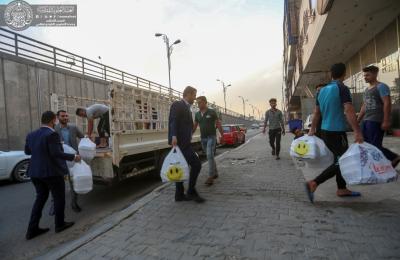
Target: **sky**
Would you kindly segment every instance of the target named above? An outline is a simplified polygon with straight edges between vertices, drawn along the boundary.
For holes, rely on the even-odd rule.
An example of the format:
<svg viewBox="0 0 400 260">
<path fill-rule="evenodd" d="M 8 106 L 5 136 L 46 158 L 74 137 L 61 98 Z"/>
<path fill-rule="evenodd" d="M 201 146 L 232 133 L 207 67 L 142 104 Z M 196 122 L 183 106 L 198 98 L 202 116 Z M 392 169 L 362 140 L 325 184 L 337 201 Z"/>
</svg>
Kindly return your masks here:
<svg viewBox="0 0 400 260">
<path fill-rule="evenodd" d="M 268 100 L 274 96 L 281 102 L 283 44 L 282 35 L 283 11 L 283 0 L 126 0 L 101 1 L 89 0 L 61 1 L 39 0 L 27 0 L 31 4 L 77 4 L 78 14 L 78 27 L 35 28 L 31 27 L 21 33 L 94 60 L 101 55 L 103 63 L 164 85 L 168 86 L 168 74 L 165 44 L 162 39 L 154 36 L 156 32 L 167 34 L 172 42 L 179 38 L 182 42 L 175 46 L 171 58 L 172 68 L 171 73 L 173 89 L 183 90 L 185 86 L 190 85 L 198 88 L 198 95 L 205 95 L 211 101 L 223 106 L 223 93 L 221 83 L 215 80 L 220 78 L 227 84 L 231 84 L 227 91 L 227 108 L 243 114 L 242 100 L 237 96 L 242 95 L 251 104 L 263 111 L 267 110 Z M 246 114 L 252 114 L 252 108 L 246 104 Z M 0 1 L 4 4 L 10 1 Z"/>
</svg>

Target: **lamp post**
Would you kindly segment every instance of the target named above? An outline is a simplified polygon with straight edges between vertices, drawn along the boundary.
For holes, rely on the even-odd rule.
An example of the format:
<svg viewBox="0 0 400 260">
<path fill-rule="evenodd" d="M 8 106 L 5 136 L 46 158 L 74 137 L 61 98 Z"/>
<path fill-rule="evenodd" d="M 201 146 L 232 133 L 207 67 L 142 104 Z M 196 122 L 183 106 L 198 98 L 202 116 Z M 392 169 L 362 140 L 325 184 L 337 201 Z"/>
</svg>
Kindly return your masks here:
<svg viewBox="0 0 400 260">
<path fill-rule="evenodd" d="M 250 104 L 248 104 L 252 107 L 252 111 L 253 121 L 255 117 L 254 112 L 256 108 L 254 105 Z"/>
<path fill-rule="evenodd" d="M 223 81 L 219 79 L 216 80 L 219 81 L 220 81 L 222 85 L 223 89 L 224 99 L 224 106 L 225 114 L 227 113 L 226 98 L 226 92 L 227 88 L 231 86 L 231 84 L 225 85 L 224 81 Z"/>
<path fill-rule="evenodd" d="M 177 39 L 174 43 L 170 45 L 168 36 L 165 34 L 160 33 L 156 33 L 155 36 L 158 37 L 162 36 L 165 43 L 166 43 L 166 47 L 168 64 L 168 68 L 169 84 L 169 91 L 170 99 L 172 96 L 171 77 L 171 56 L 173 49 L 173 45 L 179 44 L 182 41 L 179 39 Z"/>
<path fill-rule="evenodd" d="M 244 119 L 246 119 L 245 106 L 245 102 L 248 102 L 247 98 L 245 101 L 245 98 L 242 96 L 237 96 L 242 99 L 243 105 L 243 109 Z"/>
<path fill-rule="evenodd" d="M 261 120 L 261 113 L 260 109 L 257 108 L 257 111 L 259 120 Z"/>
</svg>

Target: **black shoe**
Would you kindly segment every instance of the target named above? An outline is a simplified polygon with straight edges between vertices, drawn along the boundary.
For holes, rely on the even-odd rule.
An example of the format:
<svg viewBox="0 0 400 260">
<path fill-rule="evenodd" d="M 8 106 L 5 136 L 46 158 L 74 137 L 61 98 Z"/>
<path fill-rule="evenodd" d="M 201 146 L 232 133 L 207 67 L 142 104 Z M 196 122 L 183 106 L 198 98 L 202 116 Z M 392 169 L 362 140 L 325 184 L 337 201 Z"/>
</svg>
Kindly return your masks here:
<svg viewBox="0 0 400 260">
<path fill-rule="evenodd" d="M 39 228 L 38 229 L 30 231 L 28 229 L 28 232 L 26 234 L 26 239 L 28 240 L 32 239 L 49 231 L 51 229 L 47 228 L 43 228 L 45 229 Z"/>
<path fill-rule="evenodd" d="M 72 204 L 71 207 L 74 212 L 78 213 L 82 211 L 82 209 L 76 204 Z"/>
<path fill-rule="evenodd" d="M 275 150 L 273 149 L 271 153 L 273 154 L 271 155 L 275 155 Z"/>
<path fill-rule="evenodd" d="M 277 157 L 276 155 L 276 160 L 280 160 L 279 154 Z"/>
<path fill-rule="evenodd" d="M 204 203 L 206 200 L 204 198 L 200 197 L 198 193 L 196 191 L 192 193 L 188 193 L 187 196 L 188 200 L 192 200 L 198 203 Z"/>
<path fill-rule="evenodd" d="M 74 224 L 74 222 L 64 222 L 64 224 L 62 226 L 58 227 L 55 228 L 55 232 L 58 233 L 59 233 L 73 226 Z"/>
<path fill-rule="evenodd" d="M 189 201 L 189 200 L 186 195 L 182 194 L 184 195 L 176 195 L 175 198 L 175 202 Z"/>
</svg>

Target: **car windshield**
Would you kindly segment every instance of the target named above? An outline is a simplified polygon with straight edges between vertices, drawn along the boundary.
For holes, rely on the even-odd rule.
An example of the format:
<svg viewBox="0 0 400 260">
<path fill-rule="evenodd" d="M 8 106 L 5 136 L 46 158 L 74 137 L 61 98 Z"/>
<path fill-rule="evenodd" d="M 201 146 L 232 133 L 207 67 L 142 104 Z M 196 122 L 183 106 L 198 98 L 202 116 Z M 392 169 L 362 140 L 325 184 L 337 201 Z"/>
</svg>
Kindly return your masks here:
<svg viewBox="0 0 400 260">
<path fill-rule="evenodd" d="M 230 126 L 223 126 L 223 132 L 225 133 L 229 133 L 231 129 Z"/>
</svg>

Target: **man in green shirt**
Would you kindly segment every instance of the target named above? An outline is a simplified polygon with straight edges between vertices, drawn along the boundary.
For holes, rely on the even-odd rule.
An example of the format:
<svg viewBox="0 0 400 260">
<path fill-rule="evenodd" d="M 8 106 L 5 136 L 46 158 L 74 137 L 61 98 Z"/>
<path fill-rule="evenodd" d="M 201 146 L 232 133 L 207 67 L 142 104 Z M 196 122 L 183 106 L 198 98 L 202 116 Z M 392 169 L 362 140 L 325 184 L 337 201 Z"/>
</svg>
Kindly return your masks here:
<svg viewBox="0 0 400 260">
<path fill-rule="evenodd" d="M 206 182 L 207 185 L 212 185 L 214 181 L 218 176 L 214 155 L 216 143 L 216 129 L 218 128 L 222 137 L 223 133 L 221 124 L 218 116 L 215 110 L 208 108 L 207 104 L 207 100 L 205 96 L 201 96 L 196 99 L 200 111 L 197 112 L 195 116 L 195 121 L 193 129 L 193 132 L 195 132 L 198 125 L 200 126 L 201 142 L 203 149 L 206 153 L 209 167 L 209 177 Z"/>
</svg>

